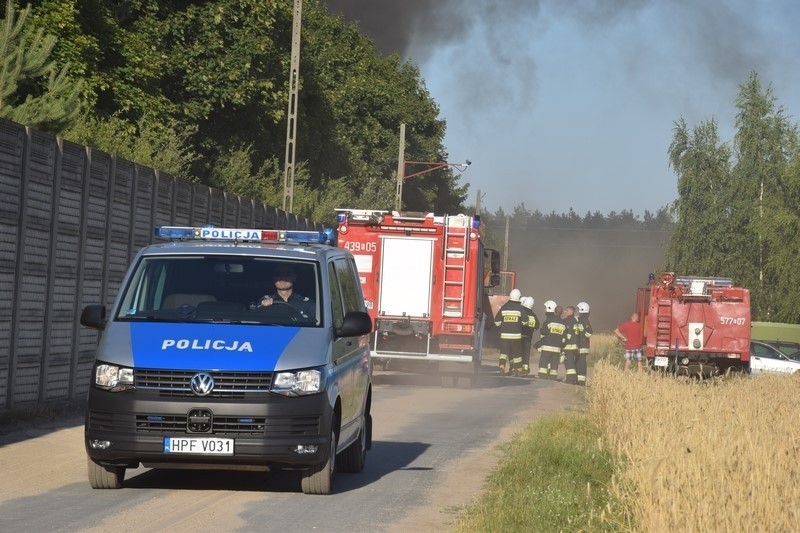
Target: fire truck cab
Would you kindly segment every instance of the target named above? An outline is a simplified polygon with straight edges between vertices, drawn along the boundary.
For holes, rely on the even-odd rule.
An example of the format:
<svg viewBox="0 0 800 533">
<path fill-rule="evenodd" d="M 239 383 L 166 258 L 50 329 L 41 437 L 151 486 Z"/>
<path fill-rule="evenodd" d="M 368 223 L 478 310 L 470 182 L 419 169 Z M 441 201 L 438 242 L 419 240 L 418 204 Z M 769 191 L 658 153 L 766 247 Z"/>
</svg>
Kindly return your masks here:
<svg viewBox="0 0 800 533">
<path fill-rule="evenodd" d="M 482 239 L 484 228 L 479 216 L 453 215 L 349 209 L 340 209 L 338 213 L 338 246 L 349 250 L 355 258 L 367 310 L 374 321 L 374 332 L 371 337 L 371 355 L 375 363 L 387 367 L 390 360 L 401 360 L 403 367 L 416 366 L 412 362 L 424 362 L 423 369 L 439 371 L 443 386 L 471 387 L 480 373 L 485 329 L 492 321 L 489 299 L 484 284 L 491 286 L 499 284 L 499 252 L 484 247 Z"/>
<path fill-rule="evenodd" d="M 682 375 L 709 377 L 735 371 L 748 372 L 750 361 L 750 340 L 751 322 L 750 295 L 747 289 L 735 286 L 730 278 L 681 276 L 666 271 L 658 277 L 651 275 L 648 285 L 638 289 L 636 308 L 641 318 L 645 354 L 652 369 Z"/>
</svg>

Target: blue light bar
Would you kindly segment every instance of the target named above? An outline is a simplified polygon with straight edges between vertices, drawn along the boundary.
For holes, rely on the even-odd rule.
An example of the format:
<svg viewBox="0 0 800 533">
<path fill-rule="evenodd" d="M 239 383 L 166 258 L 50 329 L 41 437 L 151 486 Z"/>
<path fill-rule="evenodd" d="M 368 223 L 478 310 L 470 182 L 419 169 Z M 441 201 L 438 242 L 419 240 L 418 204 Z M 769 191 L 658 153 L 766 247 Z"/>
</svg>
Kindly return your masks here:
<svg viewBox="0 0 800 533">
<path fill-rule="evenodd" d="M 329 244 L 333 242 L 333 229 L 326 229 L 322 231 L 282 230 L 272 230 L 240 228 L 190 227 L 168 226 L 155 227 L 154 236 L 165 239 L 186 239 L 207 241 L 211 240 L 233 242 L 274 242 L 297 243 Z"/>
<path fill-rule="evenodd" d="M 190 239 L 194 237 L 194 228 L 165 226 L 159 226 L 161 227 L 156 227 L 154 232 L 156 237 L 167 239 Z"/>
<path fill-rule="evenodd" d="M 322 231 L 296 231 L 286 230 L 281 232 L 285 235 L 282 236 L 281 242 L 310 243 L 314 243 L 325 244 L 328 240 L 327 235 Z"/>
</svg>

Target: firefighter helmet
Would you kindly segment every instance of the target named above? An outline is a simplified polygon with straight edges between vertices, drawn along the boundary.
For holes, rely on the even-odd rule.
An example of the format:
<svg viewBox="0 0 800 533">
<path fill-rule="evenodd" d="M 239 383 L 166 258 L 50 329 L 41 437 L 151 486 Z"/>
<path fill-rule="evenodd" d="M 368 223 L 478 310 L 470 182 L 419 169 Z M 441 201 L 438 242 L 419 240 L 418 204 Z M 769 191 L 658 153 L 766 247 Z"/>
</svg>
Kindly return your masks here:
<svg viewBox="0 0 800 533">
<path fill-rule="evenodd" d="M 511 290 L 509 295 L 509 299 L 513 301 L 520 301 L 521 295 L 521 291 L 518 289 L 514 289 L 512 290 Z"/>
<path fill-rule="evenodd" d="M 533 308 L 534 302 L 534 298 L 529 296 L 524 296 L 526 297 L 522 297 L 520 301 L 523 306 L 530 310 L 534 309 Z"/>
<path fill-rule="evenodd" d="M 580 314 L 589 314 L 590 312 L 590 307 L 588 303 L 584 302 L 581 302 L 577 304 L 577 309 Z"/>
<path fill-rule="evenodd" d="M 557 304 L 554 300 L 549 300 L 544 303 L 545 311 L 549 313 L 555 312 L 556 306 L 557 308 Z"/>
</svg>

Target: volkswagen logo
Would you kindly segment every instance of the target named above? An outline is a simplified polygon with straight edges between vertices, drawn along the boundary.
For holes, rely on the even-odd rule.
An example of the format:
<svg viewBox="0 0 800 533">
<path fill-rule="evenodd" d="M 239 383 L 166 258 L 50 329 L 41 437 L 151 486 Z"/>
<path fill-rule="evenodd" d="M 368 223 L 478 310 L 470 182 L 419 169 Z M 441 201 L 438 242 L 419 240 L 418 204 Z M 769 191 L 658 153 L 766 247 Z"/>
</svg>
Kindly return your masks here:
<svg viewBox="0 0 800 533">
<path fill-rule="evenodd" d="M 191 378 L 190 387 L 193 393 L 198 396 L 206 396 L 211 393 L 214 388 L 215 384 L 213 377 L 207 373 L 198 373 Z"/>
</svg>

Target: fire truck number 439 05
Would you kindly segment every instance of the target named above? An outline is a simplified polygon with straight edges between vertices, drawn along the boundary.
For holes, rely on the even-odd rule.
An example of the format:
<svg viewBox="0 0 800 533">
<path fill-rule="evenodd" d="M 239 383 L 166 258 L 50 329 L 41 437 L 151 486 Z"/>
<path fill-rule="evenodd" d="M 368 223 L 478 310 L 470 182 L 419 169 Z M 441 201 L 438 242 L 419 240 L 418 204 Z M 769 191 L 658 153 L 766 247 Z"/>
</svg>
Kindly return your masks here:
<svg viewBox="0 0 800 533">
<path fill-rule="evenodd" d="M 350 251 L 355 253 L 360 252 L 373 253 L 377 251 L 377 242 L 348 241 L 344 242 L 342 247 Z"/>
</svg>

